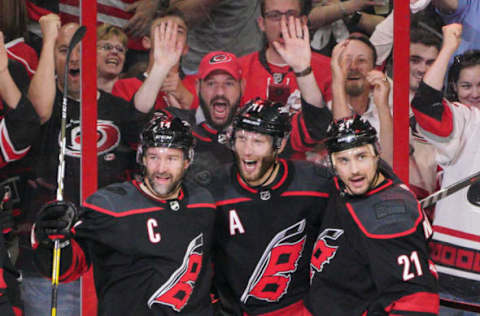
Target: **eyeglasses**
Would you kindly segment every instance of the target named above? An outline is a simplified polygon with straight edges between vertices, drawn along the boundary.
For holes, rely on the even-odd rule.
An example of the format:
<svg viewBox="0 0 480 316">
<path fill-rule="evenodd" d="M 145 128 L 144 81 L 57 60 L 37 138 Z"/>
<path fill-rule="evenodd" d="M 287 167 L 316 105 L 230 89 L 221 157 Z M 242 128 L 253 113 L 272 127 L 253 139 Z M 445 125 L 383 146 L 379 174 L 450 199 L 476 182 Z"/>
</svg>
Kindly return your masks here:
<svg viewBox="0 0 480 316">
<path fill-rule="evenodd" d="M 264 17 L 271 20 L 272 21 L 280 21 L 282 16 L 285 15 L 288 20 L 291 17 L 297 18 L 300 17 L 300 13 L 298 11 L 294 10 L 289 10 L 285 12 L 281 12 L 276 10 L 272 11 L 266 12 L 264 14 Z"/>
<path fill-rule="evenodd" d="M 103 43 L 105 44 L 97 45 L 97 48 L 99 48 L 105 51 L 111 52 L 109 51 L 115 50 L 119 53 L 123 54 L 126 52 L 126 48 L 124 46 L 118 45 L 113 45 L 109 43 Z"/>
</svg>

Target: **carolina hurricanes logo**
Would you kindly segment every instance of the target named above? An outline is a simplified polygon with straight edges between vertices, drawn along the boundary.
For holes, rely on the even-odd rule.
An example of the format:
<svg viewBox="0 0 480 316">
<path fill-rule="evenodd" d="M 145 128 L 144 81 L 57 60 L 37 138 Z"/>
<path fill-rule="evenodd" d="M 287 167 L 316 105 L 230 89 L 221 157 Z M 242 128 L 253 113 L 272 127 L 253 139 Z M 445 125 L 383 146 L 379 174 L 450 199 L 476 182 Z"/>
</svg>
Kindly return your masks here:
<svg viewBox="0 0 480 316">
<path fill-rule="evenodd" d="M 209 62 L 211 64 L 224 63 L 232 61 L 232 60 L 231 56 L 226 55 L 222 54 L 220 54 L 212 57 Z"/>
<path fill-rule="evenodd" d="M 120 130 L 118 128 L 112 121 L 98 120 L 97 123 L 97 156 L 111 151 L 117 147 L 120 142 L 121 138 Z M 76 120 L 71 120 L 66 126 L 66 155 L 73 157 L 81 157 L 81 128 L 80 121 Z M 61 140 L 61 136 L 59 133 L 59 144 Z"/>
<path fill-rule="evenodd" d="M 329 246 L 326 239 L 336 240 L 345 232 L 340 229 L 329 229 L 324 230 L 318 237 L 313 249 L 311 261 L 311 280 L 316 272 L 322 272 L 324 264 L 329 263 L 331 259 L 333 259 L 336 253 L 338 246 Z"/>
<path fill-rule="evenodd" d="M 184 308 L 191 296 L 197 279 L 202 267 L 203 249 L 203 234 L 200 234 L 191 241 L 184 256 L 183 263 L 157 291 L 152 295 L 148 301 L 148 305 L 150 308 L 156 303 L 165 305 L 170 307 L 177 312 L 179 312 Z"/>
<path fill-rule="evenodd" d="M 249 297 L 254 297 L 257 299 L 272 302 L 279 301 L 283 295 L 287 292 L 291 278 L 291 274 L 296 271 L 298 262 L 304 247 L 305 239 L 305 235 L 300 235 L 304 232 L 306 221 L 302 220 L 296 224 L 278 233 L 271 241 L 265 250 L 254 271 L 250 278 L 246 288 L 241 297 L 241 301 L 245 304 Z M 292 242 L 284 242 L 287 240 L 300 234 L 296 241 Z"/>
</svg>

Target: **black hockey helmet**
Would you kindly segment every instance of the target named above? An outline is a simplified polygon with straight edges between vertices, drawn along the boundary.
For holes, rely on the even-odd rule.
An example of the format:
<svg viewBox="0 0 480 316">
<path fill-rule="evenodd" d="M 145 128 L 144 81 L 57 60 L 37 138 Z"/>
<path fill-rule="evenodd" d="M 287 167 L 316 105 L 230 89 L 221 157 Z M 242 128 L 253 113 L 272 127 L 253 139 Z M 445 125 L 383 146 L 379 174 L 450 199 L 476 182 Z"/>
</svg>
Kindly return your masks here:
<svg viewBox="0 0 480 316">
<path fill-rule="evenodd" d="M 272 136 L 274 140 L 273 143 L 276 149 L 280 148 L 282 139 L 288 136 L 291 129 L 289 113 L 285 108 L 284 104 L 278 102 L 276 103 L 266 99 L 257 98 L 246 103 L 240 112 L 235 117 L 233 123 L 233 130 L 231 140 L 233 141 L 236 131 L 242 129 Z"/>
<path fill-rule="evenodd" d="M 194 139 L 192 133 L 192 129 L 189 123 L 176 117 L 173 117 L 163 112 L 155 112 L 153 117 L 146 125 L 140 136 L 140 141 L 137 152 L 137 162 L 142 165 L 142 158 L 147 149 L 151 147 L 161 147 L 181 149 L 183 150 L 186 158 L 193 161 L 193 153 Z"/>
<path fill-rule="evenodd" d="M 367 144 L 372 144 L 377 154 L 378 152 L 377 143 L 378 139 L 376 129 L 372 127 L 368 121 L 364 120 L 358 115 L 354 115 L 354 116 L 335 121 L 331 123 L 327 130 L 327 136 L 325 144 L 329 154 L 360 146 Z"/>
</svg>

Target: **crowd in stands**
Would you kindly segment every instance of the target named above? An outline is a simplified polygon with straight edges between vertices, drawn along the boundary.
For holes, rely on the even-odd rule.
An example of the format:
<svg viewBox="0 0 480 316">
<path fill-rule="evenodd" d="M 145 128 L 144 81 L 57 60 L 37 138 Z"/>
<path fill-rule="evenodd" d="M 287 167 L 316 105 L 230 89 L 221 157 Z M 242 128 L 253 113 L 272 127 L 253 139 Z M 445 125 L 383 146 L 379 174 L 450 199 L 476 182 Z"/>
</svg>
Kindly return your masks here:
<svg viewBox="0 0 480 316">
<path fill-rule="evenodd" d="M 202 186 L 210 186 L 220 166 L 235 162 L 231 139 L 236 115 L 257 98 L 284 105 L 282 110 L 289 115 L 291 129 L 285 142 L 277 146 L 279 159 L 306 160 L 322 166 L 332 166 L 325 145 L 327 127 L 331 122 L 358 115 L 376 129 L 378 136 L 378 154 L 387 165 L 393 166 L 394 134 L 393 108 L 408 104 L 393 104 L 393 36 L 403 36 L 393 32 L 393 0 L 102 0 L 97 2 L 97 155 L 99 188 L 127 180 L 141 181 L 143 169 L 138 159 L 139 134 L 154 115 L 179 118 L 191 124 L 196 145 L 185 178 Z M 0 0 L 0 194 L 12 193 L 9 209 L 2 201 L 0 208 L 13 214 L 16 224 L 0 236 L 0 315 L 48 315 L 50 311 L 50 281 L 41 274 L 51 264 L 35 253 L 31 238 L 32 228 L 43 205 L 56 199 L 58 159 L 62 137 L 66 140 L 65 157 L 64 198 L 80 207 L 81 148 L 81 61 L 81 45 L 68 52 L 70 40 L 79 27 L 79 0 Z M 409 188 L 419 200 L 480 170 L 480 145 L 475 145 L 480 131 L 480 0 L 410 0 L 411 19 L 410 38 L 409 114 L 410 120 Z M 472 310 L 480 311 L 480 209 L 468 201 L 467 187 L 443 199 L 425 211 L 432 224 L 433 235 L 430 241 L 430 256 L 438 274 L 440 298 L 450 303 L 462 302 L 466 305 L 440 306 L 440 315 L 477 315 Z M 59 288 L 58 315 L 80 315 L 80 281 L 69 274 Z M 65 92 L 67 96 L 66 125 L 62 127 L 62 103 Z"/>
</svg>

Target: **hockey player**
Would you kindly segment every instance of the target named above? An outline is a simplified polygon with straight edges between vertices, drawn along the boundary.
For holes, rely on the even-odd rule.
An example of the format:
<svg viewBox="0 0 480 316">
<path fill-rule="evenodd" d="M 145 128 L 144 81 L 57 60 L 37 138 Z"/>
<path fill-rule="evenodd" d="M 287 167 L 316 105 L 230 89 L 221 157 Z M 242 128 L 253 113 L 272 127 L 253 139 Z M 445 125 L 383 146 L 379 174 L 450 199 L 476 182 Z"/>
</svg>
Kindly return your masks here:
<svg viewBox="0 0 480 316">
<path fill-rule="evenodd" d="M 309 260 L 313 243 L 314 230 L 312 226 L 319 223 L 327 202 L 328 173 L 326 169 L 305 161 L 290 161 L 277 157 L 284 150 L 291 127 L 288 113 L 282 112 L 282 104 L 258 99 L 246 104 L 243 109 L 234 119 L 230 142 L 235 155 L 235 163 L 224 167 L 224 173 L 219 172 L 210 187 L 216 201 L 217 208 L 215 272 L 215 284 L 220 299 L 222 315 L 304 315 L 305 310 L 303 299 L 309 287 Z"/>
<path fill-rule="evenodd" d="M 314 246 L 311 263 L 312 286 L 305 304 L 314 315 L 429 315 L 437 315 L 439 306 L 439 301 L 435 268 L 428 255 L 427 240 L 431 234 L 431 227 L 413 194 L 398 179 L 379 157 L 377 133 L 371 125 L 357 116 L 342 119 L 331 124 L 327 133 L 326 145 L 335 174 L 334 181 L 335 189 L 331 191 L 331 199 Z"/>
<path fill-rule="evenodd" d="M 72 230 L 72 221 L 67 217 L 72 205 L 62 202 L 49 203 L 40 214 L 32 235 L 36 238 L 37 256 L 51 255 L 51 238 L 63 238 L 61 281 L 68 281 L 79 277 L 89 265 L 93 265 L 96 289 L 99 302 L 99 315 L 211 315 L 210 292 L 212 274 L 211 270 L 210 251 L 213 233 L 215 204 L 210 194 L 204 189 L 184 183 L 182 178 L 193 158 L 193 139 L 190 126 L 184 121 L 159 114 L 154 116 L 142 133 L 137 157 L 144 170 L 143 182 L 134 181 L 111 185 L 98 191 L 88 198 L 83 212 Z M 50 267 L 40 266 L 47 276 Z"/>
</svg>

